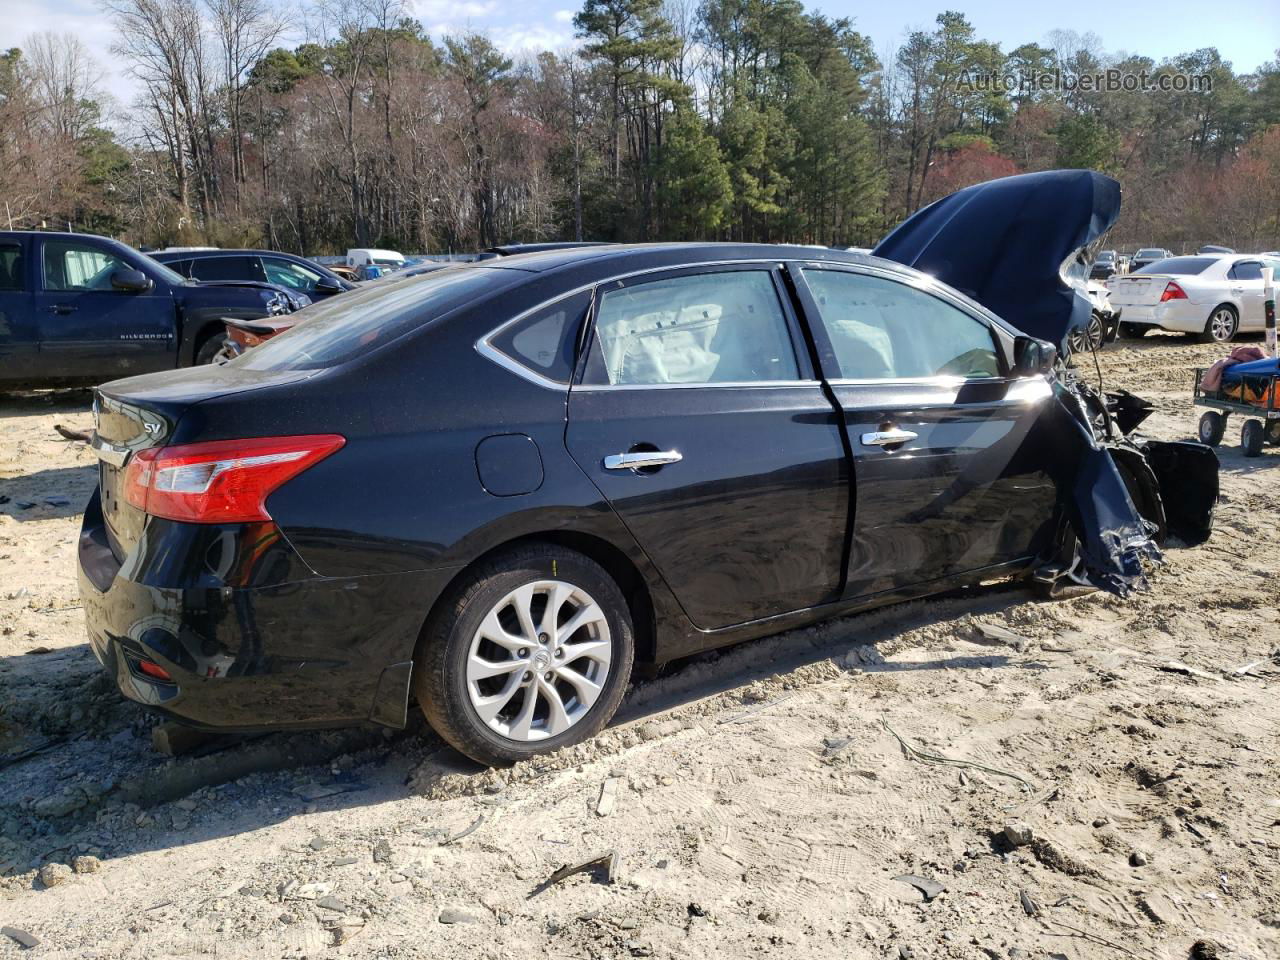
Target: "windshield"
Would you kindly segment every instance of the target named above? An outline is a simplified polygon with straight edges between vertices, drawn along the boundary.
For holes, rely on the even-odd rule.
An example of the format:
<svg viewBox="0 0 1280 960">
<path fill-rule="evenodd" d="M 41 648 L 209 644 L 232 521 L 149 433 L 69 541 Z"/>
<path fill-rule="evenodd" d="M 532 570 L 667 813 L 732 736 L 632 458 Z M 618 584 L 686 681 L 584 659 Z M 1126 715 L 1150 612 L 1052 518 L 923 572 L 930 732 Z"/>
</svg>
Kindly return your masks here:
<svg viewBox="0 0 1280 960">
<path fill-rule="evenodd" d="M 1140 249 L 1135 256 L 1139 258 L 1144 258 L 1163 257 L 1165 253 L 1164 249 L 1154 248 L 1147 248 L 1145 249 Z"/>
<path fill-rule="evenodd" d="M 333 366 L 380 347 L 430 321 L 502 290 L 528 275 L 514 271 L 462 266 L 390 283 L 372 284 L 308 308 L 296 326 L 231 362 L 248 369 L 273 371 L 322 368 Z"/>
<path fill-rule="evenodd" d="M 144 254 L 138 254 L 146 263 L 147 268 L 159 274 L 162 279 L 170 284 L 176 285 L 190 282 L 186 278 L 161 262 L 151 257 Z"/>
<path fill-rule="evenodd" d="M 1195 275 L 1199 274 L 1216 262 L 1218 258 L 1206 257 L 1175 257 L 1156 261 L 1132 272 L 1136 274 L 1158 274 Z"/>
</svg>

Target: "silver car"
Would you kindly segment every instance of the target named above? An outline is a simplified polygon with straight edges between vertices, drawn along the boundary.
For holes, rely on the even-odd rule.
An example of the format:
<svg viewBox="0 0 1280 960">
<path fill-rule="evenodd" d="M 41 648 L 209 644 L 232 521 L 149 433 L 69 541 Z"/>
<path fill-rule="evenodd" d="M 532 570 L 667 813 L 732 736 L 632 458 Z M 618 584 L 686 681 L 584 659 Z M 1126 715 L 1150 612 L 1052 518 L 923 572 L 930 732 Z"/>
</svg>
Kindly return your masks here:
<svg viewBox="0 0 1280 960">
<path fill-rule="evenodd" d="M 1280 279 L 1280 258 L 1266 255 L 1207 254 L 1173 257 L 1157 261 L 1126 276 L 1113 277 L 1106 282 L 1112 308 L 1120 312 L 1120 335 L 1137 338 L 1154 328 L 1194 335 L 1202 342 L 1230 342 L 1241 332 L 1262 331 L 1264 327 L 1263 267 L 1271 267 Z"/>
</svg>

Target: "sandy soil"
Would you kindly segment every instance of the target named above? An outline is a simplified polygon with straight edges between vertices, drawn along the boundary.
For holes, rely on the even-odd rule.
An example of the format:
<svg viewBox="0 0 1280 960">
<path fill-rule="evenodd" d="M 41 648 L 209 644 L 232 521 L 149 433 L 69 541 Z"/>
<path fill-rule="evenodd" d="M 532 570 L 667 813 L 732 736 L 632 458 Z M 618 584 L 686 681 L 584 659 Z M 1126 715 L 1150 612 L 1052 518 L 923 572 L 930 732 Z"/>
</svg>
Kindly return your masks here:
<svg viewBox="0 0 1280 960">
<path fill-rule="evenodd" d="M 476 770 L 424 730 L 259 737 L 169 760 L 150 749 L 153 719 L 117 697 L 86 650 L 73 573 L 77 513 L 93 486 L 93 460 L 81 445 L 58 439 L 52 425 L 88 426 L 86 393 L 0 400 L 0 578 L 0 924 L 41 941 L 32 951 L 0 935 L 0 957 L 517 957 L 1144 957 L 1280 957 L 1280 803 L 1276 664 L 1235 671 L 1280 649 L 1276 591 L 1280 449 L 1245 461 L 1234 423 L 1221 450 L 1223 493 L 1215 536 L 1203 548 L 1170 550 L 1150 592 L 1124 601 L 1098 594 L 1054 604 L 1036 603 L 1024 588 L 1004 584 L 837 621 L 694 660 L 634 687 L 615 726 L 591 744 L 503 774 Z M 1162 337 L 1110 347 L 1101 359 L 1106 379 L 1158 403 L 1149 433 L 1169 438 L 1194 435 L 1188 371 L 1221 351 Z M 616 851 L 616 870 L 580 873 L 537 893 L 556 868 Z"/>
</svg>

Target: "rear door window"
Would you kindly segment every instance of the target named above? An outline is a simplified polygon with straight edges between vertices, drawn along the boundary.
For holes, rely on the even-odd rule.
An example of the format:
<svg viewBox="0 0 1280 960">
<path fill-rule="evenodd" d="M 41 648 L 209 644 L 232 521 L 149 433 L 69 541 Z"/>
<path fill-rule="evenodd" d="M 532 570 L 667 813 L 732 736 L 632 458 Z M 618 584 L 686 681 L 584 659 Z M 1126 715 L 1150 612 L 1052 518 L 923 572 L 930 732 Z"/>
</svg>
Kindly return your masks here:
<svg viewBox="0 0 1280 960">
<path fill-rule="evenodd" d="M 222 257 L 196 258 L 192 260 L 190 274 L 192 278 L 203 281 L 247 281 L 266 282 L 266 277 L 259 258 L 248 256 L 226 256 Z"/>
<path fill-rule="evenodd" d="M 989 324 L 929 293 L 898 281 L 839 270 L 805 268 L 802 273 L 818 305 L 821 320 L 839 368 L 834 377 L 857 380 L 909 380 L 940 377 L 987 378 L 1000 376 L 1000 366 Z"/>
<path fill-rule="evenodd" d="M 25 265 L 22 245 L 18 243 L 4 242 L 0 244 L 0 291 L 24 291 L 26 286 Z"/>
<path fill-rule="evenodd" d="M 607 289 L 601 294 L 595 320 L 595 334 L 584 383 L 614 386 L 654 386 L 676 384 L 746 383 L 799 380 L 797 358 L 771 271 L 751 269 L 678 276 Z"/>
<path fill-rule="evenodd" d="M 1229 275 L 1229 279 L 1243 281 L 1258 280 L 1262 280 L 1262 264 L 1257 261 L 1245 261 L 1237 262 L 1231 269 Z"/>
</svg>

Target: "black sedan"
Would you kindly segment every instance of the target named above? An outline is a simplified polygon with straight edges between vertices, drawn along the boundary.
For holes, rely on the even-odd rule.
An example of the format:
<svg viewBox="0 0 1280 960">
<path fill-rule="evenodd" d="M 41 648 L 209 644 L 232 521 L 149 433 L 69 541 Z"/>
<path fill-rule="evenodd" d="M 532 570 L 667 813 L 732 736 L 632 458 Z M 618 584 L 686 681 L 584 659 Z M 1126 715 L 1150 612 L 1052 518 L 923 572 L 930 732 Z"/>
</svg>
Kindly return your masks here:
<svg viewBox="0 0 1280 960">
<path fill-rule="evenodd" d="M 163 250 L 149 255 L 154 259 L 165 264 L 183 276 L 200 281 L 252 281 L 270 283 L 304 295 L 314 302 L 354 289 L 357 285 L 316 262 L 295 255 L 274 251 L 245 249 Z"/>
<path fill-rule="evenodd" d="M 881 258 L 801 247 L 695 244 L 579 248 L 497 259 L 361 290 L 313 308 L 309 321 L 223 366 L 118 381 L 97 391 L 95 440 L 102 476 L 80 535 L 81 587 L 93 648 L 126 695 L 201 726 L 237 729 L 372 722 L 403 727 L 411 693 L 441 736 L 478 761 L 505 764 L 585 739 L 604 727 L 622 699 L 634 662 L 657 663 L 856 610 L 995 578 L 1078 570 L 1098 540 L 1089 524 L 1101 515 L 1111 543 L 1124 546 L 1120 577 L 1157 527 L 1098 508 L 1063 510 L 1071 490 L 1108 490 L 1133 512 L 1111 459 L 1055 401 L 1055 351 L 933 277 Z M 1079 484 L 1078 463 L 1098 474 Z"/>
</svg>

